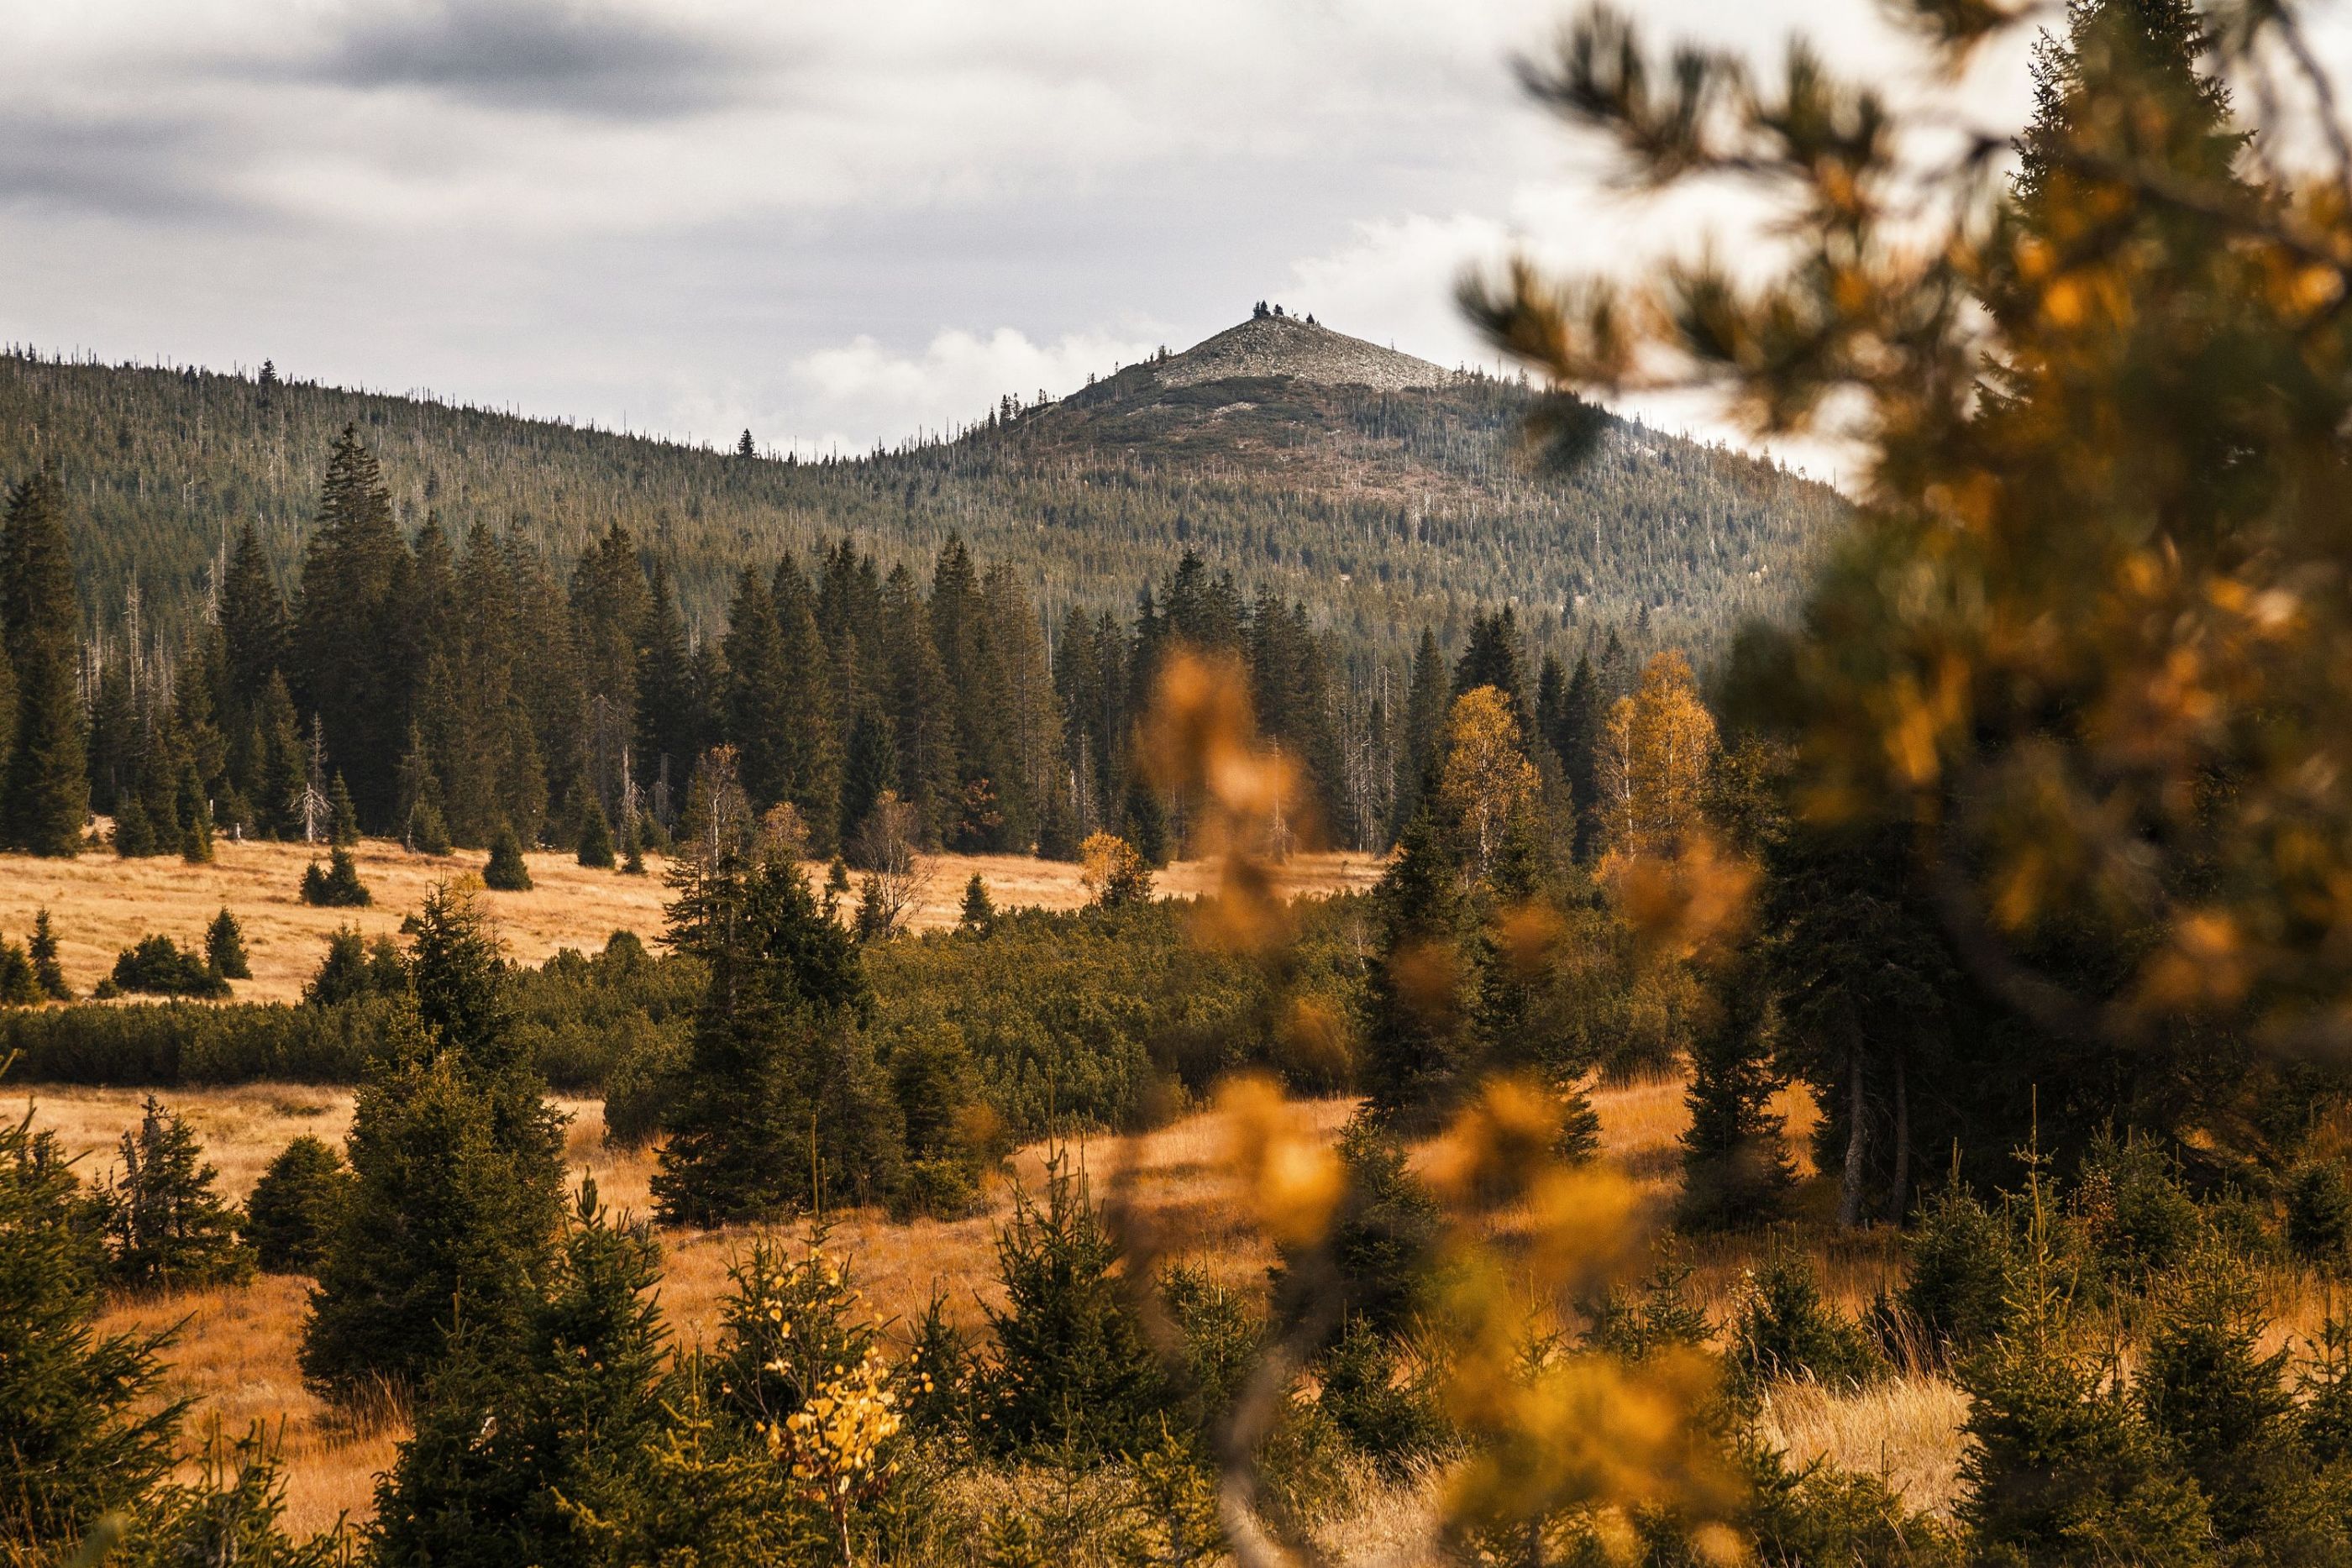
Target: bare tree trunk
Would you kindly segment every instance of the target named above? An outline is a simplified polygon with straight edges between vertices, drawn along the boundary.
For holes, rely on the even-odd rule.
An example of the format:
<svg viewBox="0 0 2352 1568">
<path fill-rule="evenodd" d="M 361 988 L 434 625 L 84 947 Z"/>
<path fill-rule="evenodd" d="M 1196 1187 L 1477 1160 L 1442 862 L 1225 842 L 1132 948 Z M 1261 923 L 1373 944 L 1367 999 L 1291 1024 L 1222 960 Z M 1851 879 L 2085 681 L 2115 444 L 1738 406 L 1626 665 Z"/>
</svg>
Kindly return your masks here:
<svg viewBox="0 0 2352 1568">
<path fill-rule="evenodd" d="M 1841 1228 L 1858 1228 L 1862 1220 L 1864 1164 L 1867 1140 L 1867 1109 L 1864 1088 L 1863 1043 L 1858 1024 L 1848 1019 L 1850 1092 L 1848 1141 L 1844 1159 L 1837 1220 Z"/>
<path fill-rule="evenodd" d="M 1904 1054 L 1898 1050 L 1894 1061 L 1895 1134 L 1894 1171 L 1888 1194 L 1885 1218 L 1898 1227 L 1903 1221 L 1907 1206 L 1912 1149 L 1907 1102 L 1907 1077 Z"/>
</svg>

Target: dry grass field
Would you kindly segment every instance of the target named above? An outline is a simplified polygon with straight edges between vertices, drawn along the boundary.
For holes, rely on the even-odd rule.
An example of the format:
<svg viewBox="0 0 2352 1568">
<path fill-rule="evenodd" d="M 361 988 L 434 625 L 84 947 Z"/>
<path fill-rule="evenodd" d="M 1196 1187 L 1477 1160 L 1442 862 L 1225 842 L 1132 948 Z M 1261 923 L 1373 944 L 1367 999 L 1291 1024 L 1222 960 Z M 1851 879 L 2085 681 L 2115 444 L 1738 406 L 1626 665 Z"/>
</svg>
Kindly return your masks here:
<svg viewBox="0 0 2352 1568">
<path fill-rule="evenodd" d="M 327 936 L 347 924 L 367 934 L 392 933 L 436 883 L 479 873 L 487 855 L 468 851 L 438 857 L 409 852 L 394 841 L 364 840 L 354 857 L 375 902 L 360 910 L 315 908 L 300 903 L 297 891 L 312 852 L 301 844 L 222 840 L 212 864 L 191 866 L 173 857 L 124 860 L 100 850 L 67 862 L 0 854 L 0 935 L 21 943 L 39 908 L 50 912 L 68 981 L 84 994 L 110 971 L 118 953 L 151 933 L 196 944 L 219 908 L 229 907 L 242 925 L 255 977 L 234 988 L 241 999 L 291 1001 L 316 967 Z M 616 930 L 631 930 L 650 942 L 659 936 L 667 892 L 661 858 L 649 856 L 647 875 L 586 870 L 568 852 L 530 853 L 533 890 L 485 895 L 511 955 L 533 964 L 567 946 L 593 951 Z M 982 875 L 998 907 L 1075 908 L 1086 901 L 1076 865 L 1026 857 L 941 855 L 923 858 L 924 883 L 910 923 L 918 930 L 953 925 L 968 878 Z M 1370 886 L 1382 862 L 1367 854 L 1300 855 L 1282 870 L 1284 886 L 1301 894 Z M 1181 896 L 1209 892 L 1218 873 L 1213 862 L 1172 864 L 1157 880 L 1162 893 Z"/>
<path fill-rule="evenodd" d="M 249 1286 L 121 1304 L 109 1312 L 110 1328 L 180 1326 L 173 1383 L 234 1431 L 257 1419 L 283 1429 L 293 1523 L 309 1530 L 369 1510 L 373 1475 L 388 1462 L 398 1437 L 397 1421 L 356 1427 L 336 1419 L 301 1387 L 294 1364 L 306 1285 L 264 1277 Z M 1255 1284 L 1273 1254 L 1241 1216 L 1244 1207 L 1225 1167 L 1225 1134 L 1213 1117 L 1201 1114 L 1143 1135 L 1090 1140 L 1068 1150 L 1098 1185 L 1122 1180 L 1171 1252 L 1234 1284 Z M 1958 1391 L 1937 1379 L 1906 1379 L 1851 1396 L 1798 1388 L 1776 1397 L 1767 1413 L 1770 1427 L 1800 1459 L 1819 1455 L 1889 1476 L 1917 1504 L 1939 1506 L 1950 1498 L 1959 1458 Z M 938 1290 L 959 1318 L 976 1324 L 992 1291 L 992 1228 L 1011 1209 L 1012 1181 L 1038 1182 L 1046 1150 L 1024 1148 L 992 1191 L 989 1214 L 957 1222 L 895 1225 L 867 1211 L 835 1216 L 831 1246 L 849 1258 L 868 1296 L 884 1313 L 910 1319 Z M 227 1194 L 241 1198 L 275 1152 L 303 1131 L 334 1140 L 349 1126 L 349 1092 L 257 1083 L 170 1096 L 204 1139 Z M 1600 1091 L 1605 1153 L 1661 1197 L 1674 1186 L 1674 1145 L 1685 1120 L 1680 1082 L 1659 1079 Z M 754 1238 L 749 1230 L 667 1233 L 663 1306 L 677 1338 L 688 1343 L 713 1335 L 730 1264 Z M 4 1109 L 16 1115 L 31 1102 L 36 1119 L 100 1168 L 139 1113 L 139 1091 L 11 1086 Z M 1361 1562 L 1381 1542 L 1396 1550 L 1425 1534 L 1434 1495 L 1428 1486 L 1366 1490 L 1362 1515 L 1333 1529 L 1340 1557 Z M 572 1119 L 570 1155 L 615 1207 L 645 1211 L 651 1158 L 606 1150 L 597 1103 L 562 1101 Z M 1880 1244 L 1863 1242 L 1831 1250 L 1825 1282 L 1851 1306 L 1865 1301 L 1888 1278 L 1893 1258 Z M 1737 1300 L 1748 1254 L 1725 1243 L 1687 1255 L 1695 1291 L 1720 1322 Z M 1297 1113 L 1324 1136 L 1335 1135 L 1352 1107 L 1337 1100 L 1309 1103 Z M 1782 1106 L 1799 1128 L 1810 1124 L 1811 1106 L 1799 1095 Z"/>
</svg>

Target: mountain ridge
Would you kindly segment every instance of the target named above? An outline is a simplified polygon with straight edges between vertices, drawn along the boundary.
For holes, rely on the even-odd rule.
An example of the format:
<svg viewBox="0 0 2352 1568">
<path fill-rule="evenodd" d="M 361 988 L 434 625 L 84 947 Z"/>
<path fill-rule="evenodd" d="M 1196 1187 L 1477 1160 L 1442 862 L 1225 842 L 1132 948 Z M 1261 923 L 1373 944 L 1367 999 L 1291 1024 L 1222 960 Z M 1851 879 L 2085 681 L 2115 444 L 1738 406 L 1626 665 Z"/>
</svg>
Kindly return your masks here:
<svg viewBox="0 0 2352 1568">
<path fill-rule="evenodd" d="M 560 570 L 614 523 L 669 561 L 692 620 L 712 625 L 740 569 L 854 536 L 887 568 L 901 560 L 922 575 L 949 534 L 1018 570 L 1050 618 L 1072 603 L 1122 609 L 1191 549 L 1250 591 L 1277 593 L 1362 653 L 1393 655 L 1425 624 L 1447 632 L 1481 607 L 1514 601 L 1538 637 L 1612 625 L 1706 651 L 1747 616 L 1786 613 L 1796 567 L 1844 508 L 1834 493 L 1758 458 L 1616 423 L 1591 463 L 1561 479 L 1532 471 L 1519 433 L 1530 394 L 1517 383 L 1441 368 L 1293 317 L 1248 319 L 1179 353 L 1125 367 L 1062 400 L 1002 408 L 953 437 L 820 463 L 772 460 L 432 401 L 229 374 L 0 355 L 0 481 L 54 460 L 66 478 L 86 605 L 110 624 L 135 580 L 152 624 L 201 600 L 224 541 L 249 519 L 289 582 L 302 553 L 333 434 L 352 423 L 380 458 L 401 525 L 412 533 L 433 515 L 456 536 L 480 521 L 530 546 Z"/>
</svg>

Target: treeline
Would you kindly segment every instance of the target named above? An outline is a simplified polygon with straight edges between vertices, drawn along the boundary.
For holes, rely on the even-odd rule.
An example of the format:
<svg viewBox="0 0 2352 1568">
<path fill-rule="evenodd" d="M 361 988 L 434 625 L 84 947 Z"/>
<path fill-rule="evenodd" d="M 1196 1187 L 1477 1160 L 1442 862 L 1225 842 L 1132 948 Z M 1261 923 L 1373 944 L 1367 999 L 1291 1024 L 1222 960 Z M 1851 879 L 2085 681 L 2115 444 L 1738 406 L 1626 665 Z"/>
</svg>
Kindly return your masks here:
<svg viewBox="0 0 2352 1568">
<path fill-rule="evenodd" d="M 1814 542 L 1844 511 L 1835 494 L 1758 459 L 1623 424 L 1585 472 L 1559 477 L 1532 473 L 1519 451 L 1525 389 L 1478 376 L 1423 392 L 1321 387 L 1283 379 L 999 412 L 963 436 L 837 461 L 783 462 L 404 397 L 340 391 L 277 376 L 70 363 L 18 351 L 0 356 L 0 476 L 55 465 L 67 492 L 85 602 L 111 608 L 134 582 L 168 622 L 203 592 L 246 522 L 280 577 L 291 577 L 307 552 L 335 434 L 352 424 L 381 459 L 396 522 L 412 534 L 436 510 L 461 534 L 478 519 L 565 570 L 617 525 L 667 559 L 688 626 L 717 626 L 746 560 L 813 559 L 844 534 L 864 540 L 882 567 L 925 570 L 952 534 L 1015 573 L 1049 619 L 1121 607 L 1184 549 L 1307 609 L 1352 659 L 1402 653 L 1421 625 L 1457 634 L 1476 606 L 1517 601 L 1543 633 L 1654 620 L 1658 637 L 1712 650 L 1747 616 L 1784 612 Z"/>
<path fill-rule="evenodd" d="M 814 558 L 740 570 L 719 634 L 691 634 L 667 557 L 615 526 L 562 576 L 539 553 L 479 524 L 454 542 L 434 517 L 404 537 L 373 453 L 348 429 L 335 442 L 300 577 L 285 591 L 252 526 L 243 529 L 202 614 L 167 641 L 131 597 L 119 629 L 80 649 L 90 809 L 114 818 L 117 852 L 207 858 L 215 831 L 317 839 L 351 822 L 425 851 L 489 844 L 508 827 L 524 842 L 615 846 L 622 854 L 668 841 L 700 758 L 729 747 L 755 811 L 793 807 L 812 852 L 874 862 L 878 821 L 923 848 L 1070 857 L 1089 832 L 1118 832 L 1156 864 L 1185 845 L 1185 802 L 1158 796 L 1138 769 L 1132 738 L 1169 648 L 1182 645 L 1243 661 L 1264 729 L 1300 765 L 1297 839 L 1380 848 L 1407 816 L 1433 744 L 1433 706 L 1469 671 L 1517 690 L 1524 635 L 1512 611 L 1474 619 L 1459 668 L 1450 674 L 1427 631 L 1408 673 L 1349 670 L 1336 634 L 1317 629 L 1304 602 L 1242 590 L 1191 552 L 1125 616 L 1071 606 L 1054 627 L 1004 562 L 983 566 L 950 534 L 924 580 L 838 540 Z M 1625 644 L 1613 636 L 1571 683 L 1548 657 L 1533 717 L 1556 732 L 1563 758 L 1589 749 L 1597 709 L 1627 682 Z M 20 488 L 11 528 L 62 548 L 64 491 L 47 472 Z M 69 637 L 61 567 L 21 597 L 28 647 Z M 1590 794 L 1589 765 L 1569 762 L 1569 787 Z M 26 723 L 60 723 L 27 698 Z"/>
</svg>

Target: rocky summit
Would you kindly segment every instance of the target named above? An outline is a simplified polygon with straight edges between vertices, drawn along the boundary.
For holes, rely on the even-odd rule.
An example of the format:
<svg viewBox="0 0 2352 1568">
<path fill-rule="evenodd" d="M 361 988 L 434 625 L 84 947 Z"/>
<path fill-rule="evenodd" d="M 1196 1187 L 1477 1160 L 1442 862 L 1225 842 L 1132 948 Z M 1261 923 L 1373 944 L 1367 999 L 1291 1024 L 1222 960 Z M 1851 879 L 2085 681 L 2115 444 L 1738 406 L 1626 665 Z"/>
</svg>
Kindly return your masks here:
<svg viewBox="0 0 2352 1568">
<path fill-rule="evenodd" d="M 1444 386 L 1454 374 L 1430 361 L 1322 327 L 1307 318 L 1265 312 L 1212 337 L 1183 352 L 1140 366 L 1162 387 L 1175 388 L 1240 378 L 1286 376 L 1322 385 L 1360 385 L 1381 392 Z"/>
</svg>

